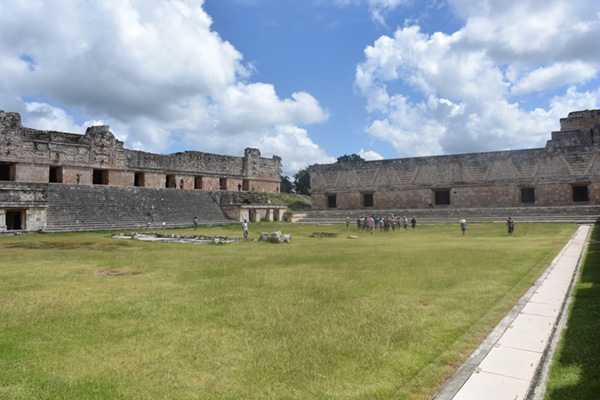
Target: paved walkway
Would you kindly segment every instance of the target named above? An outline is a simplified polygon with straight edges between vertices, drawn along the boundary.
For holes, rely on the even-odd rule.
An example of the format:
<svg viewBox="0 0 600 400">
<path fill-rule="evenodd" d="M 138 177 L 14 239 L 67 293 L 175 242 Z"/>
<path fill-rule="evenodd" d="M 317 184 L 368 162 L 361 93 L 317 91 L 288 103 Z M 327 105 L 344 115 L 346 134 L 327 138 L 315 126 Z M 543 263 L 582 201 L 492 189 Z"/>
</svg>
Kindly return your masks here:
<svg viewBox="0 0 600 400">
<path fill-rule="evenodd" d="M 530 290 L 521 298 L 517 304 L 433 399 L 438 400 L 517 400 L 542 398 L 545 388 L 547 372 L 554 350 L 565 324 L 572 290 L 591 229 L 591 225 L 582 225 Z"/>
</svg>

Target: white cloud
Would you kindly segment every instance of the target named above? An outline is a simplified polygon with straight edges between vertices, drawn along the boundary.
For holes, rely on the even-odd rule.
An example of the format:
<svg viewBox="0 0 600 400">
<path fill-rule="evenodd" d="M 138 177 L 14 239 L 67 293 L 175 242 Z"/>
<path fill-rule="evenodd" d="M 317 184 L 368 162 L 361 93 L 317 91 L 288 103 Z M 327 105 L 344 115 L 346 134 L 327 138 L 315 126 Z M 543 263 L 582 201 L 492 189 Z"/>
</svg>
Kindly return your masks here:
<svg viewBox="0 0 600 400">
<path fill-rule="evenodd" d="M 235 85 L 230 85 L 222 95 L 217 95 L 219 112 L 219 124 L 223 133 L 233 133 L 237 131 L 258 129 L 262 127 L 288 123 L 290 121 L 303 124 L 311 124 L 325 121 L 329 116 L 321 109 L 316 99 L 306 92 L 292 93 L 292 99 L 281 100 L 277 97 L 273 85 L 260 83 L 254 84 L 243 84 L 239 83 Z"/>
<path fill-rule="evenodd" d="M 535 91 L 541 91 L 562 86 L 566 84 L 571 84 L 585 82 L 596 77 L 598 72 L 597 68 L 581 62 L 576 61 L 571 63 L 558 63 L 548 67 L 541 67 L 527 74 L 514 84 L 511 91 L 513 95 L 525 94 Z"/>
<path fill-rule="evenodd" d="M 86 127 L 76 124 L 71 116 L 64 110 L 44 103 L 34 102 L 30 102 L 24 104 L 29 120 L 36 128 L 41 130 L 56 131 L 79 133 L 81 134 L 85 132 Z"/>
<path fill-rule="evenodd" d="M 385 21 L 385 17 L 388 12 L 402 5 L 407 5 L 413 2 L 413 0 L 368 0 L 368 2 L 372 17 L 375 21 L 382 25 L 386 25 Z"/>
<path fill-rule="evenodd" d="M 197 150 L 240 155 L 245 147 L 258 147 L 260 143 L 269 143 L 276 131 L 280 142 L 285 142 L 283 136 L 289 134 L 295 145 L 294 152 L 298 159 L 304 158 L 304 165 L 323 159 L 324 153 L 311 140 L 305 130 L 303 140 L 298 140 L 297 126 L 324 122 L 329 115 L 310 94 L 299 91 L 288 98 L 278 98 L 273 85 L 265 83 L 248 83 L 254 68 L 244 63 L 241 53 L 211 29 L 212 20 L 204 10 L 202 0 L 107 0 L 99 2 L 46 1 L 24 0 L 3 4 L 0 16 L 0 50 L 4 56 L 0 59 L 0 99 L 14 111 L 21 112 L 24 125 L 41 128 L 80 132 L 85 129 L 68 115 L 71 110 L 76 110 L 83 119 L 104 122 L 128 146 L 148 151 L 162 152 L 172 147 L 194 145 Z M 276 126 L 290 126 L 289 130 L 282 130 Z M 269 151 L 262 148 L 263 154 L 270 155 Z"/>
<path fill-rule="evenodd" d="M 378 153 L 374 151 L 365 151 L 365 150 L 361 148 L 358 155 L 359 155 L 364 159 L 367 161 L 377 160 L 381 160 L 385 158 Z"/>
<path fill-rule="evenodd" d="M 549 137 L 549 132 L 558 128 L 558 119 L 566 116 L 569 111 L 595 107 L 599 102 L 598 90 L 581 90 L 576 86 L 591 82 L 597 84 L 600 67 L 600 45 L 589 46 L 600 34 L 600 18 L 594 2 L 581 2 L 574 6 L 563 0 L 555 0 L 541 3 L 535 0 L 515 1 L 493 0 L 477 2 L 455 0 L 450 3 L 466 19 L 464 28 L 451 34 L 441 33 L 425 34 L 417 25 L 397 29 L 392 36 L 383 36 L 365 49 L 365 59 L 356 68 L 355 87 L 367 100 L 366 108 L 374 118 L 365 131 L 372 137 L 390 143 L 401 156 L 406 156 L 483 151 L 543 146 Z M 529 98 L 518 96 L 551 90 L 553 100 L 541 107 L 528 105 Z M 588 52 L 580 44 L 585 42 Z"/>
<path fill-rule="evenodd" d="M 335 162 L 335 158 L 327 156 L 323 150 L 308 137 L 306 130 L 290 125 L 279 125 L 270 130 L 269 135 L 263 135 L 260 140 L 259 147 L 270 154 L 279 154 L 283 159 L 283 167 L 284 175 L 292 176 L 294 173 L 312 163 L 326 164 Z M 308 164 L 307 160 L 312 160 Z"/>
</svg>

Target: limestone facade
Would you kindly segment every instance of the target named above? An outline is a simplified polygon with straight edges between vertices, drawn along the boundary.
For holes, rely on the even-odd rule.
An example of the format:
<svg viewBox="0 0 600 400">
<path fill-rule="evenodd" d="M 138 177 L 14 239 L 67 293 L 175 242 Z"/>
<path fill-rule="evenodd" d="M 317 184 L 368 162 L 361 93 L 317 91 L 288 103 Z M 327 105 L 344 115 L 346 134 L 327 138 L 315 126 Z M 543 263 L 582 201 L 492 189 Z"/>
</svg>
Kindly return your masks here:
<svg viewBox="0 0 600 400">
<path fill-rule="evenodd" d="M 245 191 L 278 192 L 281 172 L 281 158 L 275 156 L 271 159 L 263 158 L 259 149 L 247 148 L 243 157 L 226 156 L 194 151 L 188 151 L 165 155 L 132 150 L 123 147 L 123 142 L 115 138 L 108 126 L 90 126 L 84 135 L 38 130 L 22 127 L 19 113 L 0 112 L 0 180 L 22 182 L 76 184 L 79 175 L 79 184 L 88 185 L 99 184 L 117 186 L 137 186 L 155 188 L 180 188 L 187 189 Z"/>
<path fill-rule="evenodd" d="M 261 157 L 260 149 L 246 148 L 243 157 L 226 156 L 195 151 L 188 151 L 165 155 L 127 149 L 123 147 L 123 142 L 118 140 L 107 126 L 90 126 L 84 135 L 51 131 L 44 131 L 23 127 L 18 113 L 0 111 L 0 230 L 44 230 L 45 224 L 43 200 L 34 205 L 24 199 L 31 195 L 27 189 L 27 184 L 107 186 L 189 190 L 247 192 L 278 192 L 281 178 L 281 158 L 277 156 L 270 158 Z M 44 197 L 43 189 L 38 196 Z"/>
<path fill-rule="evenodd" d="M 310 166 L 312 207 L 316 210 L 335 209 L 366 209 L 428 208 L 430 199 L 433 207 L 461 208 L 470 207 L 503 207 L 549 205 L 600 205 L 600 110 L 586 110 L 570 113 L 568 118 L 561 119 L 561 130 L 553 133 L 545 148 L 397 159 L 374 161 L 340 163 Z"/>
</svg>

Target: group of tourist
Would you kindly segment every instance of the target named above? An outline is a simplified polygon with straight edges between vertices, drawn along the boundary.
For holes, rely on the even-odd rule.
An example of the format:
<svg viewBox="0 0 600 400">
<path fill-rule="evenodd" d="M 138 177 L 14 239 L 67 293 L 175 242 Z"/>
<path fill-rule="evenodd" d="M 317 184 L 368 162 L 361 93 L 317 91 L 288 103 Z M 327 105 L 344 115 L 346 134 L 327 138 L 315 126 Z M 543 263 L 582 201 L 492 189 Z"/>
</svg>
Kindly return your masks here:
<svg viewBox="0 0 600 400">
<path fill-rule="evenodd" d="M 403 229 L 408 230 L 409 221 L 407 217 L 401 217 L 392 215 L 384 217 L 374 216 L 359 216 L 356 221 L 358 230 L 367 231 L 372 234 L 375 231 L 386 232 L 399 230 Z M 506 225 L 508 229 L 508 235 L 512 235 L 514 231 L 514 220 L 509 215 Z M 461 219 L 459 222 L 463 237 L 467 229 L 467 224 L 465 219 Z M 413 216 L 410 221 L 410 225 L 414 231 L 416 224 L 416 220 Z M 348 231 L 351 225 L 350 218 L 346 217 L 346 225 Z"/>
<path fill-rule="evenodd" d="M 393 214 L 390 216 L 359 216 L 356 221 L 357 226 L 359 230 L 367 231 L 372 234 L 374 231 L 385 232 L 394 231 L 402 229 L 408 230 L 409 221 L 407 217 L 394 216 Z M 414 217 L 410 221 L 410 225 L 414 231 L 417 223 Z M 347 228 L 349 231 L 350 224 L 350 220 L 347 216 L 346 223 Z"/>
</svg>

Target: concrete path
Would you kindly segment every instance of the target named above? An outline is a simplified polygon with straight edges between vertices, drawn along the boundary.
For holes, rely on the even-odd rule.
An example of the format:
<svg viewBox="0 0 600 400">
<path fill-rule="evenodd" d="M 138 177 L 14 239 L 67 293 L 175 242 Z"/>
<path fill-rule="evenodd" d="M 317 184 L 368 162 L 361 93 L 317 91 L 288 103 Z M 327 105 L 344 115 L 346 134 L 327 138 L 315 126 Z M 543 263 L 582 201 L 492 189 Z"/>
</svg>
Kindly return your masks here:
<svg viewBox="0 0 600 400">
<path fill-rule="evenodd" d="M 549 363 L 566 321 L 570 298 L 591 229 L 591 225 L 582 225 L 530 290 L 521 298 L 517 304 L 433 399 L 438 400 L 511 400 L 538 399 L 543 396 Z"/>
</svg>

